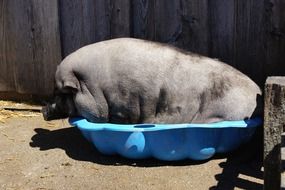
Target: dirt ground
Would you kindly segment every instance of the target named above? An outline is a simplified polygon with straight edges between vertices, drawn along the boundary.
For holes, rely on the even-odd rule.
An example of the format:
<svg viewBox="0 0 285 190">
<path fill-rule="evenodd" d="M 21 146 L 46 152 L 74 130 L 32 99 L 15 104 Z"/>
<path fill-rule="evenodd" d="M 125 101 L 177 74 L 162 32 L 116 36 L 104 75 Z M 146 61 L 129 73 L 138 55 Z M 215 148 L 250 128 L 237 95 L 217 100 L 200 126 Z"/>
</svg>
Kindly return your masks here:
<svg viewBox="0 0 285 190">
<path fill-rule="evenodd" d="M 176 162 L 165 162 L 153 159 L 143 160 L 130 160 L 117 156 L 105 156 L 101 154 L 90 144 L 82 137 L 78 129 L 70 126 L 66 120 L 60 120 L 52 122 L 45 122 L 39 113 L 30 115 L 13 117 L 0 120 L 0 189 L 6 190 L 15 189 L 25 189 L 30 190 L 43 189 L 86 189 L 84 190 L 93 189 L 122 189 L 126 190 L 141 189 L 163 189 L 184 190 L 195 189 L 193 190 L 216 189 L 262 189 L 263 185 L 260 157 L 260 153 L 254 156 L 247 156 L 242 147 L 239 151 L 226 155 L 220 155 L 210 160 L 200 162 L 188 160 Z"/>
</svg>

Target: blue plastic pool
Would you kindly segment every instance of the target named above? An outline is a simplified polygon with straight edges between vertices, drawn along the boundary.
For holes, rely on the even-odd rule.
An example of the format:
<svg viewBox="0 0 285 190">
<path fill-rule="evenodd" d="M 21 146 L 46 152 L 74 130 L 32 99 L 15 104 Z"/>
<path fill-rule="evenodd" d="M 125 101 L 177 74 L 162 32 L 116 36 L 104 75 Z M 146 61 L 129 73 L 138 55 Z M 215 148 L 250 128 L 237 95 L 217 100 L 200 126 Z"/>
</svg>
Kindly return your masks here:
<svg viewBox="0 0 285 190">
<path fill-rule="evenodd" d="M 168 160 L 168 161 L 185 159 L 204 160 L 210 158 L 216 153 L 224 153 L 235 149 L 242 144 L 250 140 L 256 129 L 256 128 L 262 124 L 262 120 L 258 118 L 248 120 L 234 121 L 226 121 L 208 124 L 148 124 L 124 125 L 105 123 L 92 123 L 83 118 L 71 118 L 69 121 L 71 125 L 78 127 L 86 139 L 93 143 L 95 146 L 101 153 L 110 155 L 115 154 L 119 154 L 122 156 L 133 159 L 140 159 L 152 157 L 162 160 Z"/>
</svg>

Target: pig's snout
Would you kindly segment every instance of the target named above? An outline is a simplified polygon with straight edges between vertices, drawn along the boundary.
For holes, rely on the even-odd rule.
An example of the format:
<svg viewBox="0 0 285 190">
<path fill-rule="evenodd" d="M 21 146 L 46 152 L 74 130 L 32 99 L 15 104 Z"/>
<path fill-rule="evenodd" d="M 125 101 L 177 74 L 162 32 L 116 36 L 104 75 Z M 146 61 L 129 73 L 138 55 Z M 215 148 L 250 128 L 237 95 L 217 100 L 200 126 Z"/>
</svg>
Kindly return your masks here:
<svg viewBox="0 0 285 190">
<path fill-rule="evenodd" d="M 44 106 L 41 111 L 43 115 L 44 120 L 48 121 L 51 120 L 52 120 L 52 107 L 49 103 L 48 105 Z"/>
<path fill-rule="evenodd" d="M 43 115 L 44 119 L 44 120 L 48 121 L 56 119 L 59 119 L 67 117 L 67 115 L 66 115 L 60 111 L 57 107 L 55 103 L 51 104 L 48 104 L 44 107 L 43 107 L 41 111 Z"/>
<path fill-rule="evenodd" d="M 66 118 L 71 115 L 66 111 L 68 111 L 67 108 L 62 108 L 64 107 L 59 106 L 55 103 L 52 104 L 48 104 L 44 107 L 43 107 L 41 111 L 43 115 L 44 120 L 49 121 L 51 120 L 62 119 Z"/>
<path fill-rule="evenodd" d="M 43 118 L 47 121 L 59 119 L 64 119 L 68 117 L 73 116 L 76 114 L 76 110 L 73 101 L 72 96 L 68 95 L 63 95 L 61 96 L 56 96 L 52 102 L 45 104 L 47 105 L 43 107 L 41 111 L 43 115 Z"/>
</svg>

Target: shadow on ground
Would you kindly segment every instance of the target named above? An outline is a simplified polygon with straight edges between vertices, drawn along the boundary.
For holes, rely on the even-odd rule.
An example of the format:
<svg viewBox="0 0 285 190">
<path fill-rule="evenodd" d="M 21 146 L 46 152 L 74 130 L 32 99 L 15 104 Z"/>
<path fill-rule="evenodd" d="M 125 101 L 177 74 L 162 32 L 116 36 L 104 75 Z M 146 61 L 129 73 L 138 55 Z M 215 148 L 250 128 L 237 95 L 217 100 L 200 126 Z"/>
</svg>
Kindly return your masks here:
<svg viewBox="0 0 285 190">
<path fill-rule="evenodd" d="M 263 173 L 261 170 L 261 163 L 255 162 L 254 161 L 242 164 L 238 164 L 234 161 L 231 159 L 227 159 L 227 161 L 219 164 L 222 169 L 223 167 L 223 171 L 221 174 L 217 174 L 215 177 L 217 181 L 218 182 L 216 186 L 211 187 L 210 190 L 225 190 L 225 189 L 229 190 L 233 189 L 237 187 L 241 189 L 247 189 L 262 190 L 263 188 L 263 184 L 258 182 L 250 181 L 246 179 L 245 179 L 241 176 L 247 176 L 254 177 L 254 178 L 262 180 L 263 178 Z"/>
<path fill-rule="evenodd" d="M 31 138 L 30 147 L 38 147 L 42 151 L 59 148 L 64 150 L 69 157 L 76 160 L 92 162 L 104 165 L 127 165 L 135 167 L 144 167 L 173 166 L 194 165 L 206 163 L 209 160 L 201 161 L 197 161 L 187 160 L 171 162 L 161 161 L 155 159 L 131 160 L 118 156 L 106 156 L 97 151 L 95 147 L 85 139 L 77 128 L 73 127 L 69 128 L 64 128 L 50 131 L 50 130 L 39 128 L 35 129 L 36 134 Z M 211 159 L 227 158 L 225 162 L 220 163 L 219 165 L 223 170 L 221 174 L 217 174 L 215 177 L 217 181 L 217 185 L 210 188 L 210 190 L 214 190 L 225 189 L 229 190 L 238 187 L 242 189 L 253 189 L 257 190 L 263 188 L 263 184 L 240 178 L 241 174 L 244 175 L 253 177 L 262 180 L 263 176 L 263 172 L 261 171 L 262 163 L 262 151 L 260 151 L 260 145 L 257 149 L 255 144 L 250 142 L 233 153 L 226 155 L 217 155 Z M 256 142 L 256 139 L 252 140 Z"/>
<path fill-rule="evenodd" d="M 259 131 L 258 129 L 252 140 L 246 144 L 242 146 L 237 150 L 233 152 L 228 156 L 226 161 L 219 164 L 219 165 L 223 170 L 221 174 L 217 174 L 215 177 L 217 181 L 217 185 L 210 188 L 210 190 L 231 190 L 235 188 L 243 189 L 247 189 L 262 190 L 263 188 L 263 173 L 262 169 L 263 163 L 263 132 L 261 127 Z M 249 176 L 256 179 L 258 180 L 250 181 L 244 177 Z"/>
</svg>

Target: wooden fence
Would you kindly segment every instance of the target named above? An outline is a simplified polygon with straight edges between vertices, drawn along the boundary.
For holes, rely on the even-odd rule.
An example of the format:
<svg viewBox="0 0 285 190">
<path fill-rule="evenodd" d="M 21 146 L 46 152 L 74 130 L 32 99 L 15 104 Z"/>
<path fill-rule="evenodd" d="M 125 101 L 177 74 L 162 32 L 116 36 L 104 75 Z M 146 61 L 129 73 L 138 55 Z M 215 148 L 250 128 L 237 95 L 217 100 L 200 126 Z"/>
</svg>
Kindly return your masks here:
<svg viewBox="0 0 285 190">
<path fill-rule="evenodd" d="M 285 0 L 279 0 L 152 0 L 0 0 L 0 92 L 8 94 L 25 94 L 48 95 L 52 92 L 54 82 L 53 78 L 56 67 L 65 56 L 84 45 L 107 39 L 128 36 L 173 44 L 178 47 L 212 57 L 218 58 L 247 74 L 262 87 L 267 75 L 285 75 Z"/>
</svg>

